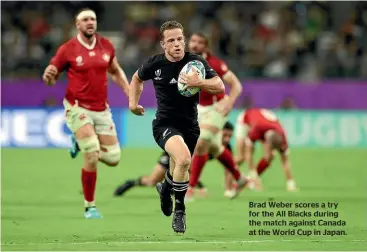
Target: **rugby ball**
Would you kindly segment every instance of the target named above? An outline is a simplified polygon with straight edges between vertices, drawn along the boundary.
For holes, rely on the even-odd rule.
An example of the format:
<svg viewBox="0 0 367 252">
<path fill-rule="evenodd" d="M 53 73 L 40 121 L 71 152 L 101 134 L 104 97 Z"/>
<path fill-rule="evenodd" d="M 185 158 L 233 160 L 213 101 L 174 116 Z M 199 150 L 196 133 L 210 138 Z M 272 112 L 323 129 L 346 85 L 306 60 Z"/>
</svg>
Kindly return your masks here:
<svg viewBox="0 0 367 252">
<path fill-rule="evenodd" d="M 181 73 L 192 74 L 197 74 L 199 77 L 199 79 L 205 79 L 206 73 L 205 68 L 202 62 L 197 60 L 196 60 L 188 62 L 183 68 L 182 67 Z M 184 90 L 184 88 L 186 84 L 180 82 L 180 78 L 179 77 L 178 86 L 178 90 L 180 94 L 186 97 L 190 97 L 195 95 L 196 94 L 200 91 L 200 88 L 192 87 L 188 88 Z"/>
</svg>

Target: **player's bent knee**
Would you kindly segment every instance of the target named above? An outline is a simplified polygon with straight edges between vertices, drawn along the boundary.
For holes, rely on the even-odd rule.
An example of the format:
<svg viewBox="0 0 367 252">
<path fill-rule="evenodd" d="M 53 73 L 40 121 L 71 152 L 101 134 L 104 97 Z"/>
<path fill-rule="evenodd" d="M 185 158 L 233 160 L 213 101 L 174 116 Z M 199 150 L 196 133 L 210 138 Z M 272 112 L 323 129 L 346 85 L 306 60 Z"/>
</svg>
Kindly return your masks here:
<svg viewBox="0 0 367 252">
<path fill-rule="evenodd" d="M 101 149 L 99 158 L 106 164 L 110 166 L 117 166 L 119 163 L 121 155 L 121 150 L 119 144 L 115 144 L 117 145 L 101 145 Z"/>
<path fill-rule="evenodd" d="M 176 166 L 183 168 L 181 169 L 186 169 L 188 170 L 190 166 L 191 162 L 191 156 L 189 155 L 181 155 L 183 156 L 179 157 L 175 160 L 176 164 Z"/>
<path fill-rule="evenodd" d="M 99 141 L 97 135 L 94 135 L 92 136 L 80 139 L 77 140 L 78 144 L 79 147 L 82 153 L 92 153 L 97 152 L 97 155 L 100 148 L 100 146 Z"/>
<path fill-rule="evenodd" d="M 209 153 L 214 157 L 216 158 L 222 154 L 225 149 L 226 148 L 222 145 L 212 144 L 210 147 Z"/>
</svg>

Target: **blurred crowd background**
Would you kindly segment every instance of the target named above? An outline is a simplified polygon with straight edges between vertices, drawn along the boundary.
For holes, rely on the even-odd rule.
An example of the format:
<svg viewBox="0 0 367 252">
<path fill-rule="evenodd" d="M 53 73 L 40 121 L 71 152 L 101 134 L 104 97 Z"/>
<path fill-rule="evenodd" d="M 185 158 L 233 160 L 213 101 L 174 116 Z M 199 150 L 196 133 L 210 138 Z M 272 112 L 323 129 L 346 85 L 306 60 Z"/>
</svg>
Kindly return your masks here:
<svg viewBox="0 0 367 252">
<path fill-rule="evenodd" d="M 89 7 L 96 11 L 98 18 L 98 29 L 101 34 L 109 37 L 115 45 L 118 59 L 129 77 L 138 68 L 145 57 L 160 52 L 159 39 L 159 27 L 164 21 L 174 19 L 184 24 L 186 36 L 195 31 L 201 31 L 209 36 L 212 50 L 226 61 L 241 79 L 251 78 L 292 79 L 303 81 L 311 81 L 334 78 L 366 79 L 367 75 L 367 2 L 293 2 L 289 1 L 285 2 L 171 2 L 59 2 L 9 2 L 2 2 L 2 52 L 1 56 L 2 66 L 2 79 L 31 78 L 39 78 L 58 46 L 76 34 L 74 16 L 80 8 Z"/>
</svg>

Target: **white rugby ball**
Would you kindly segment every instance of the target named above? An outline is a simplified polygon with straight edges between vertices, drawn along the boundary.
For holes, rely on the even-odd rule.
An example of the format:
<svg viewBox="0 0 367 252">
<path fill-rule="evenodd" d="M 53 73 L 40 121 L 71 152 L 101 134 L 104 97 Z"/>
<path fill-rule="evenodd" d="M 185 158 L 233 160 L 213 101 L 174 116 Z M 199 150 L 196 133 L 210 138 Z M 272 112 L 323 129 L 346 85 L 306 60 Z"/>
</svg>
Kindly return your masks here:
<svg viewBox="0 0 367 252">
<path fill-rule="evenodd" d="M 200 80 L 201 79 L 205 79 L 206 73 L 205 68 L 202 62 L 197 60 L 196 60 L 188 62 L 183 68 L 182 67 L 181 73 L 192 74 L 197 74 Z M 200 88 L 192 87 L 188 88 L 184 90 L 184 88 L 186 84 L 179 81 L 178 82 L 178 90 L 181 95 L 188 97 L 190 97 L 196 94 L 200 91 Z"/>
</svg>

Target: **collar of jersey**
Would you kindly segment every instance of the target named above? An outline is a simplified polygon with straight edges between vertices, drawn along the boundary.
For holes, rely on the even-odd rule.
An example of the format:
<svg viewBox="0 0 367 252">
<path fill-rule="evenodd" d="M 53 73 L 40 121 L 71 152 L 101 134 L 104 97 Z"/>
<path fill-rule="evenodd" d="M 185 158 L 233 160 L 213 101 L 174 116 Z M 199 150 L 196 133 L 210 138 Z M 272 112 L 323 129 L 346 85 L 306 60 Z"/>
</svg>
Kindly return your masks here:
<svg viewBox="0 0 367 252">
<path fill-rule="evenodd" d="M 94 39 L 91 45 L 89 45 L 83 41 L 81 37 L 80 38 L 80 34 L 77 35 L 77 40 L 78 40 L 80 44 L 89 50 L 95 49 L 94 48 L 96 44 L 96 38 L 94 35 Z"/>
</svg>

